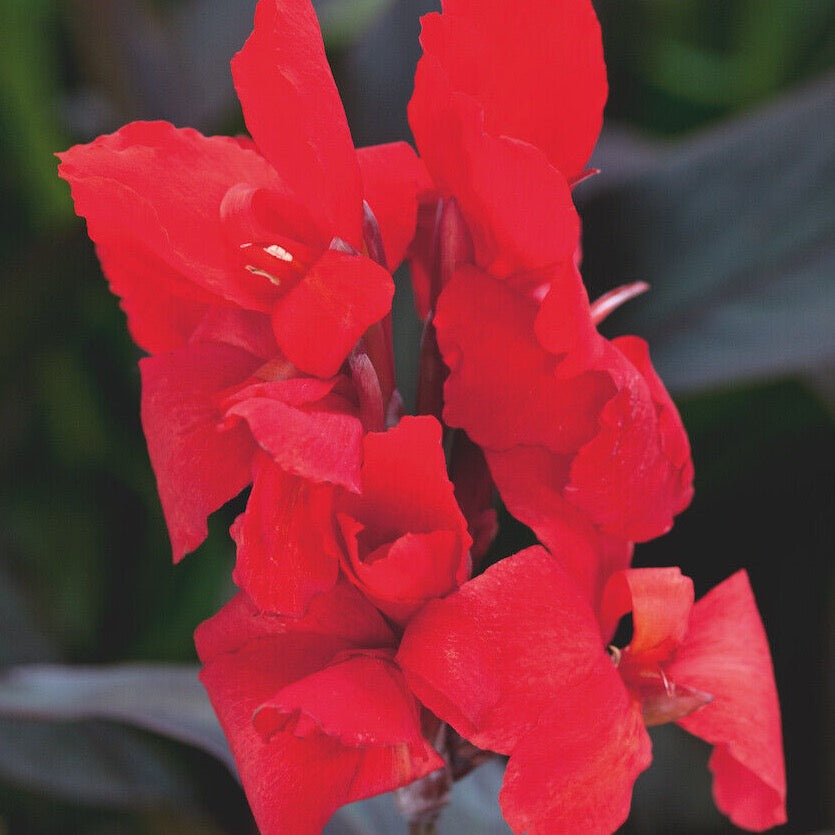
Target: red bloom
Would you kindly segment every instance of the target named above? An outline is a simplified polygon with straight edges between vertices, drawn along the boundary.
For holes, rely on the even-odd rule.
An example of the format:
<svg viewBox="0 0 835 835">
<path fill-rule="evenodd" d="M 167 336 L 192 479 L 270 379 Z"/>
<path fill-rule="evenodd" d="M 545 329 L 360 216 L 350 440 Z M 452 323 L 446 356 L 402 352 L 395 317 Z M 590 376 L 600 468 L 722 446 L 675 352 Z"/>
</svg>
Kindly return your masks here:
<svg viewBox="0 0 835 835">
<path fill-rule="evenodd" d="M 446 209 L 435 229 L 433 254 L 417 253 L 424 284 L 431 263 L 441 275 L 432 291 L 421 285 L 416 292 L 423 309 L 438 299 L 433 321 L 441 354 L 450 372 L 444 387 L 444 419 L 483 448 L 491 473 L 508 509 L 553 550 L 566 539 L 593 544 L 587 557 L 577 555 L 575 576 L 596 596 L 591 580 L 599 575 L 593 553 L 612 569 L 628 564 L 630 543 L 662 535 L 693 495 L 688 442 L 675 407 L 652 369 L 644 343 L 631 337 L 609 342 L 600 336 L 577 266 L 579 225 L 568 185 L 580 176 L 598 132 L 607 87 L 598 26 L 590 1 L 528 2 L 523 14 L 498 3 L 444 2 L 443 14 L 424 17 L 423 46 L 409 117 L 416 140 L 443 201 L 455 200 L 467 228 L 456 236 L 471 235 L 473 250 L 453 242 L 457 257 L 451 256 Z"/>
<path fill-rule="evenodd" d="M 469 577 L 469 534 L 446 473 L 439 423 L 430 417 L 404 418 L 394 429 L 366 434 L 362 442 L 361 493 L 288 475 L 264 456 L 246 510 L 232 529 L 239 548 L 234 578 L 263 611 L 302 615 L 314 595 L 334 585 L 341 564 L 346 575 L 377 607 L 396 622 L 405 623 L 426 601 L 454 590 Z"/>
<path fill-rule="evenodd" d="M 258 445 L 289 473 L 356 489 L 361 429 L 356 417 L 365 418 L 362 391 L 347 396 L 350 405 L 341 411 L 334 406 L 344 361 L 364 332 L 383 394 L 382 410 L 387 408 L 394 388 L 388 329 L 369 335 L 368 328 L 388 314 L 394 286 L 385 266 L 398 264 L 414 231 L 417 194 L 427 186 L 424 166 L 405 142 L 355 151 L 325 55 L 315 15 L 308 0 L 260 0 L 253 34 L 233 62 L 234 80 L 253 140 L 209 137 L 165 123 L 135 123 L 61 154 L 60 175 L 70 182 L 77 213 L 85 217 L 112 290 L 121 297 L 131 332 L 140 346 L 157 356 L 143 362 L 143 420 L 176 560 L 200 544 L 206 534 L 206 517 L 247 485 Z M 309 374 L 326 381 L 324 388 L 288 379 Z M 249 388 L 228 399 L 235 386 Z"/>
<path fill-rule="evenodd" d="M 378 612 L 350 585 L 343 583 L 315 598 L 305 618 L 287 619 L 263 614 L 241 593 L 194 633 L 198 653 L 205 667 L 200 675 L 228 738 L 259 829 L 264 834 L 303 835 L 320 832 L 329 817 L 341 805 L 400 787 L 444 765 L 421 733 L 420 709 L 393 660 L 397 640 Z"/>
<path fill-rule="evenodd" d="M 431 602 L 408 626 L 397 657 L 417 698 L 474 744 L 511 756 L 500 799 L 505 818 L 516 832 L 610 832 L 618 827 L 628 815 L 632 783 L 650 763 L 650 742 L 642 725 L 674 720 L 715 746 L 711 762 L 716 803 L 739 826 L 759 830 L 784 822 L 785 784 L 778 703 L 765 633 L 744 571 L 732 576 L 693 606 L 692 583 L 675 569 L 642 569 L 616 573 L 607 584 L 598 618 L 560 564 L 539 548 L 531 548 L 499 563 L 444 600 Z M 611 658 L 603 648 L 621 614 L 633 612 L 634 636 L 629 646 Z"/>
</svg>

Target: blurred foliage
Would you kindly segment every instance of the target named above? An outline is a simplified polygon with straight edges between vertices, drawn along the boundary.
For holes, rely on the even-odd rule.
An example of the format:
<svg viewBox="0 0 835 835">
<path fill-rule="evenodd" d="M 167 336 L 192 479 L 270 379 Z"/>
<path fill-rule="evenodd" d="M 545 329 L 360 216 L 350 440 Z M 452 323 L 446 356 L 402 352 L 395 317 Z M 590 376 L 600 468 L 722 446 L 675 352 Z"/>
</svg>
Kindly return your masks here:
<svg viewBox="0 0 835 835">
<path fill-rule="evenodd" d="M 601 0 L 595 3 L 601 18 L 610 77 L 615 79 L 607 114 L 626 119 L 656 133 L 677 134 L 754 105 L 810 77 L 831 69 L 835 63 L 835 5 L 829 0 L 809 0 L 801 4 L 792 0 L 687 0 Z"/>
<path fill-rule="evenodd" d="M 213 519 L 208 543 L 174 568 L 139 423 L 138 353 L 128 337 L 116 302 L 107 292 L 82 224 L 74 219 L 67 187 L 56 178 L 53 152 L 134 118 L 164 117 L 212 132 L 235 131 L 242 125 L 225 67 L 250 28 L 252 1 L 211 0 L 0 0 L 0 137 L 3 220 L 0 229 L 4 298 L 0 313 L 0 584 L 0 662 L 192 661 L 192 629 L 231 595 L 232 548 L 225 530 L 244 500 Z M 791 832 L 835 826 L 833 757 L 824 740 L 832 733 L 832 506 L 835 472 L 831 413 L 795 379 L 692 395 L 681 403 L 697 466 L 697 499 L 668 537 L 638 549 L 638 561 L 681 564 L 702 591 L 743 564 L 750 569 L 773 643 L 784 706 L 789 763 Z M 745 110 L 833 67 L 835 56 L 835 1 L 812 0 L 600 0 L 612 89 L 609 115 L 651 132 L 672 137 Z M 0 833 L 239 833 L 253 830 L 248 811 L 235 781 L 204 754 L 142 735 L 136 747 L 175 771 L 167 794 L 111 804 L 3 771 L 0 775 Z M 319 4 L 355 135 L 365 143 L 404 136 L 404 112 L 416 51 L 417 15 L 431 4 L 417 0 L 324 0 Z M 690 810 L 692 825 L 638 790 L 635 811 L 642 831 L 711 831 L 728 825 Z M 42 742 L 43 760 L 61 762 L 60 742 Z"/>
</svg>

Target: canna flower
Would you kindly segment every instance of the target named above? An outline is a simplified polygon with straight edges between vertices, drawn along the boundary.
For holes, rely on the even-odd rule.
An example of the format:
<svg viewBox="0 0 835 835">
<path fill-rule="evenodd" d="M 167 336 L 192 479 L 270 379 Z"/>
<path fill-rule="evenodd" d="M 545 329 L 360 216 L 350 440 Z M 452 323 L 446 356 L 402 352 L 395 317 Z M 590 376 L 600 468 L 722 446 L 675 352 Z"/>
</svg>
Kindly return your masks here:
<svg viewBox="0 0 835 835">
<path fill-rule="evenodd" d="M 266 835 L 312 835 L 319 832 L 338 806 L 403 786 L 443 766 L 443 761 L 424 738 L 421 728 L 421 710 L 393 659 L 398 640 L 382 616 L 352 585 L 342 582 L 315 598 L 303 618 L 282 618 L 262 613 L 243 592 L 195 631 L 195 643 L 204 668 L 200 674 L 233 752 L 244 787 L 260 831 Z"/>
<path fill-rule="evenodd" d="M 388 323 L 393 285 L 388 269 L 397 266 L 414 232 L 418 191 L 424 187 L 424 166 L 405 142 L 355 150 L 325 54 L 315 14 L 308 0 L 260 0 L 253 33 L 232 63 L 233 76 L 251 138 L 209 137 L 162 122 L 136 123 L 60 154 L 59 174 L 70 183 L 77 213 L 84 217 L 112 290 L 120 297 L 133 338 L 153 356 L 143 361 L 143 421 L 176 561 L 206 537 L 206 517 L 250 483 L 257 452 L 263 450 L 290 474 L 358 489 L 363 391 L 345 392 L 356 380 L 346 361 L 356 347 L 371 361 L 385 410 L 396 402 Z M 340 396 L 349 403 L 340 411 L 332 402 Z"/>
<path fill-rule="evenodd" d="M 692 497 L 692 472 L 688 441 L 676 409 L 651 366 L 646 344 L 634 337 L 606 341 L 596 327 L 611 305 L 590 305 L 578 268 L 579 224 L 570 189 L 581 178 L 598 133 L 607 90 L 599 27 L 589 0 L 529 1 L 522 10 L 502 3 L 447 0 L 441 13 L 423 17 L 422 48 L 409 115 L 417 146 L 432 176 L 441 205 L 432 235 L 421 225 L 416 254 L 418 306 L 431 320 L 448 374 L 443 391 L 443 418 L 483 449 L 493 479 L 509 511 L 530 527 L 550 550 L 577 554 L 576 578 L 585 584 L 591 597 L 599 596 L 597 559 L 615 569 L 628 565 L 632 543 L 664 534 Z M 587 542 L 586 555 L 560 547 L 568 539 L 578 548 Z"/>
<path fill-rule="evenodd" d="M 538 546 L 501 561 L 445 599 L 429 603 L 407 626 L 397 657 L 412 690 L 426 706 L 476 746 L 510 756 L 500 797 L 504 817 L 515 833 L 612 832 L 628 817 L 633 782 L 651 762 L 651 744 L 644 726 L 673 721 L 715 746 L 710 761 L 716 805 L 740 827 L 759 831 L 785 821 L 785 782 L 779 709 L 766 637 L 745 572 L 738 572 L 693 605 L 693 583 L 675 568 L 623 570 L 609 577 L 598 612 L 589 606 L 587 597 L 556 560 Z M 605 649 L 620 618 L 631 611 L 635 630 L 628 647 Z"/>
<path fill-rule="evenodd" d="M 470 570 L 469 549 L 471 540 L 447 474 L 441 442 L 441 426 L 433 417 L 404 417 L 396 426 L 384 432 L 369 432 L 362 437 L 360 476 L 361 492 L 292 476 L 264 455 L 245 511 L 233 525 L 232 533 L 237 543 L 237 561 L 233 578 L 263 612 L 295 616 L 303 614 L 314 595 L 331 589 L 341 573 L 393 622 L 402 625 L 429 600 L 448 594 L 468 579 Z"/>
</svg>

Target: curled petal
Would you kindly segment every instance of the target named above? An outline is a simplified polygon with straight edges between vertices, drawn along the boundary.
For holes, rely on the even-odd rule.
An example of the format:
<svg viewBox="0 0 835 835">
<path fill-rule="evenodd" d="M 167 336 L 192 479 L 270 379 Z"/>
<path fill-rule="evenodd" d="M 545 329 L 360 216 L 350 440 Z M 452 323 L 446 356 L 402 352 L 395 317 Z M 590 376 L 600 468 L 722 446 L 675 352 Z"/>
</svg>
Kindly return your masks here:
<svg viewBox="0 0 835 835">
<path fill-rule="evenodd" d="M 332 522 L 333 504 L 333 487 L 318 484 L 288 474 L 264 456 L 257 471 L 245 513 L 238 517 L 230 531 L 237 544 L 237 556 L 233 579 L 238 586 L 247 592 L 261 610 L 285 615 L 298 616 L 304 614 L 314 596 L 333 587 L 337 580 L 339 563 Z"/>
<path fill-rule="evenodd" d="M 676 682 L 711 693 L 715 697 L 711 703 L 678 723 L 687 730 L 715 746 L 709 765 L 714 775 L 713 794 L 718 807 L 739 827 L 760 831 L 786 821 L 785 804 L 786 787 L 779 705 L 767 639 L 746 573 L 740 570 L 698 601 L 693 607 L 688 635 L 666 671 Z"/>
<path fill-rule="evenodd" d="M 596 611 L 608 578 L 615 572 L 629 566 L 633 551 L 632 542 L 602 533 L 586 516 L 575 508 L 563 495 L 570 459 L 564 455 L 556 455 L 540 447 L 521 445 L 505 451 L 486 451 L 486 457 L 500 494 L 508 510 L 513 516 L 533 530 L 539 540 L 563 566 L 583 591 L 592 606 Z M 611 636 L 604 631 L 604 638 L 607 642 Z"/>
<path fill-rule="evenodd" d="M 244 418 L 256 441 L 283 470 L 318 483 L 325 482 L 341 485 L 350 490 L 359 491 L 359 468 L 361 460 L 362 424 L 348 409 L 331 411 L 323 399 L 333 387 L 335 380 L 295 379 L 251 386 L 239 393 L 237 401 L 227 406 L 226 415 Z"/>
<path fill-rule="evenodd" d="M 284 687 L 257 709 L 253 719 L 257 730 L 267 739 L 277 732 L 288 731 L 300 737 L 314 728 L 348 747 L 361 748 L 380 748 L 402 745 L 410 747 L 420 756 L 427 745 L 421 734 L 418 706 L 407 688 L 402 674 L 389 658 L 358 652 L 336 660 L 323 669 Z"/>
<path fill-rule="evenodd" d="M 628 655 L 637 663 L 649 663 L 666 660 L 683 641 L 687 633 L 689 620 L 694 598 L 693 585 L 690 578 L 683 576 L 679 568 L 646 568 L 621 571 L 611 577 L 606 586 L 600 608 L 601 629 L 604 635 L 613 634 L 619 620 L 625 614 L 632 611 L 633 625 L 633 636 L 628 648 Z"/>
<path fill-rule="evenodd" d="M 689 443 L 676 409 L 650 365 L 646 343 L 634 337 L 623 337 L 605 346 L 598 365 L 606 369 L 619 390 L 601 410 L 596 436 L 579 450 L 571 465 L 571 475 L 565 490 L 565 497 L 610 535 L 634 541 L 645 541 L 665 533 L 672 526 L 673 516 L 688 505 L 693 493 Z"/>
<path fill-rule="evenodd" d="M 260 831 L 266 835 L 316 835 L 334 811 L 343 804 L 388 791 L 419 778 L 442 764 L 427 743 L 415 744 L 414 721 L 416 706 L 390 663 L 370 656 L 371 671 L 366 661 L 330 665 L 364 647 L 390 646 L 395 639 L 376 611 L 352 587 L 341 584 L 313 600 L 306 616 L 297 620 L 262 615 L 243 594 L 196 630 L 195 641 L 204 667 L 201 676 L 233 752 L 244 787 Z M 364 712 L 356 717 L 352 703 L 327 698 L 328 694 L 305 686 L 323 673 L 326 683 L 358 696 L 356 674 L 370 673 L 396 702 L 375 705 L 390 720 L 382 725 L 388 742 L 399 723 L 404 738 L 382 746 L 363 747 L 359 720 L 373 711 L 373 691 L 365 691 Z M 303 736 L 276 726 L 265 740 L 252 718 L 266 720 L 270 713 L 255 712 L 278 697 L 284 707 L 301 710 L 301 700 L 333 735 L 316 725 Z M 393 669 L 390 676 L 378 666 L 386 663 Z M 373 722 L 367 728 L 372 737 L 377 731 Z"/>
</svg>

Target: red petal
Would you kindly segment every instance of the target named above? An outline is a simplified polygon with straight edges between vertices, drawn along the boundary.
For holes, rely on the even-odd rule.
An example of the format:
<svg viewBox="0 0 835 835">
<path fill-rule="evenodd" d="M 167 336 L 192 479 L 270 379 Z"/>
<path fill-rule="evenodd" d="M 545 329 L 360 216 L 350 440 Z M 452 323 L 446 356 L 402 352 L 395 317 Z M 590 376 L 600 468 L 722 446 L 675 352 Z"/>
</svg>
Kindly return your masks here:
<svg viewBox="0 0 835 835">
<path fill-rule="evenodd" d="M 363 606 L 379 625 L 367 635 L 372 641 L 383 625 L 377 613 L 354 592 L 346 599 L 344 587 L 314 600 L 308 615 L 299 622 L 259 616 L 242 595 L 197 630 L 195 639 L 205 667 L 201 676 L 232 748 L 242 781 L 260 831 L 267 835 L 315 835 L 338 806 L 398 787 L 420 777 L 442 764 L 428 745 L 411 754 L 407 743 L 369 750 L 345 746 L 320 732 L 302 740 L 291 733 L 276 733 L 266 743 L 251 721 L 256 709 L 284 688 L 324 668 L 338 653 L 352 648 L 352 642 L 363 638 L 355 620 L 368 624 L 369 617 L 362 614 Z M 329 613 L 323 623 L 321 615 L 344 603 L 349 605 L 338 617 L 347 631 L 344 637 L 331 631 L 336 622 Z"/>
<path fill-rule="evenodd" d="M 714 775 L 714 798 L 719 808 L 738 826 L 759 831 L 785 822 L 785 777 L 779 705 L 767 639 L 746 573 L 740 570 L 697 602 L 693 608 L 688 636 L 666 669 L 670 679 L 712 694 L 715 698 L 710 704 L 680 721 L 681 726 L 715 746 L 710 765 Z"/>
<path fill-rule="evenodd" d="M 534 336 L 534 322 L 538 308 L 536 303 L 509 288 L 506 284 L 472 267 L 459 269 L 441 294 L 434 322 L 442 355 L 451 372 L 444 388 L 445 400 L 444 418 L 450 425 L 463 428 L 478 445 L 494 449 L 505 449 L 518 444 L 541 445 L 555 452 L 571 452 L 595 436 L 600 411 L 614 391 L 611 381 L 605 374 L 593 372 L 567 380 L 555 378 L 556 359 L 544 350 Z"/>
<path fill-rule="evenodd" d="M 402 745 L 414 748 L 419 756 L 426 744 L 422 736 L 417 705 L 400 671 L 390 659 L 373 655 L 353 654 L 285 687 L 259 707 L 253 718 L 256 727 L 266 738 L 279 731 L 291 732 L 303 737 L 310 721 L 321 732 L 347 746 L 355 748 L 379 748 Z"/>
<path fill-rule="evenodd" d="M 260 151 L 273 165 L 281 177 L 299 197 L 307 201 L 310 211 L 332 235 L 341 237 L 357 249 L 361 249 L 362 193 L 359 167 L 342 105 L 326 57 L 317 19 L 309 0 L 260 0 L 256 9 L 254 31 L 232 62 L 233 77 L 247 126 Z"/>
<path fill-rule="evenodd" d="M 561 833 L 612 833 L 624 822 L 629 812 L 633 784 L 637 777 L 651 763 L 651 743 L 643 724 L 639 706 L 630 700 L 611 661 L 601 657 L 598 667 L 587 678 L 555 693 L 552 703 L 537 725 L 515 748 L 509 761 L 499 799 L 504 817 L 514 831 L 531 835 L 557 835 Z"/>
<path fill-rule="evenodd" d="M 482 131 L 482 112 L 475 101 L 452 91 L 438 63 L 425 57 L 419 64 L 415 81 L 415 94 L 409 106 L 409 116 L 419 151 L 443 196 L 454 195 L 470 227 L 476 251 L 476 264 L 501 277 L 543 268 L 572 258 L 579 232 L 579 224 L 567 182 L 538 149 L 514 138 L 490 136 Z"/>
<path fill-rule="evenodd" d="M 567 477 L 569 457 L 555 455 L 539 447 L 519 446 L 504 452 L 487 451 L 487 458 L 492 474 L 506 507 L 512 515 L 532 529 L 539 539 L 561 563 L 583 590 L 589 602 L 596 611 L 606 582 L 610 575 L 629 566 L 633 548 L 629 541 L 601 533 L 584 515 L 565 500 L 562 493 Z"/>
<path fill-rule="evenodd" d="M 600 129 L 607 88 L 599 25 L 589 0 L 566 0 L 556 3 L 545 0 L 526 5 L 524 12 L 500 0 L 444 0 L 443 15 L 432 14 L 422 18 L 421 42 L 425 55 L 434 56 L 447 78 L 450 88 L 472 97 L 484 110 L 484 129 L 493 136 L 503 135 L 521 139 L 541 149 L 567 179 L 572 180 L 583 172 Z"/>
<path fill-rule="evenodd" d="M 331 250 L 326 252 L 310 269 L 299 284 L 277 303 L 273 315 L 273 325 L 278 343 L 289 360 L 301 370 L 319 377 L 329 377 L 334 375 L 366 329 L 389 313 L 394 290 L 392 277 L 381 267 L 369 259 Z"/>
<path fill-rule="evenodd" d="M 673 515 L 679 513 L 689 505 L 693 494 L 693 468 L 689 440 L 677 409 L 651 363 L 648 346 L 644 340 L 633 336 L 625 336 L 615 339 L 612 343 L 629 361 L 638 371 L 647 385 L 658 416 L 658 429 L 661 452 L 668 462 L 673 474 L 671 493 L 671 505 Z"/>
<path fill-rule="evenodd" d="M 504 559 L 442 600 L 431 601 L 408 623 L 397 658 L 413 691 L 421 702 L 475 745 L 501 753 L 510 753 L 550 709 L 558 695 L 583 681 L 600 667 L 601 659 L 615 672 L 603 648 L 594 613 L 572 580 L 542 548 L 534 547 Z"/>
<path fill-rule="evenodd" d="M 364 196 L 381 229 L 388 268 L 393 271 L 403 260 L 405 253 L 415 234 L 418 200 L 419 196 L 433 187 L 423 160 L 419 159 L 413 149 L 404 141 L 357 149 L 357 155 L 362 175 Z"/>
<path fill-rule="evenodd" d="M 206 303 L 207 296 L 198 288 L 188 285 L 179 272 L 154 255 L 141 243 L 124 240 L 97 245 L 96 249 L 104 275 L 107 277 L 111 291 L 120 298 L 120 306 L 126 314 L 128 330 L 138 346 L 149 353 L 161 353 L 177 349 L 187 343 L 207 313 L 217 309 Z"/>
<path fill-rule="evenodd" d="M 563 358 L 555 370 L 559 377 L 569 377 L 586 371 L 603 349 L 603 339 L 598 333 L 591 319 L 588 297 L 575 261 L 566 261 L 552 282 L 536 316 L 535 333 L 540 343 L 548 352 Z"/>
<path fill-rule="evenodd" d="M 252 309 L 263 309 L 261 296 L 252 290 L 246 271 L 229 273 L 229 248 L 221 226 L 220 205 L 229 187 L 241 181 L 266 187 L 276 183 L 275 174 L 261 157 L 229 138 L 205 137 L 191 129 L 179 130 L 165 122 L 135 123 L 85 145 L 78 145 L 61 154 L 60 175 L 71 184 L 77 213 L 87 218 L 89 235 L 101 249 L 103 264 L 114 291 L 123 296 L 133 331 L 142 337 L 142 344 L 158 349 L 171 344 L 170 334 L 166 334 L 161 321 L 185 314 L 151 312 L 150 322 L 143 319 L 150 307 L 145 284 L 160 288 L 164 295 L 156 301 L 160 309 L 180 305 L 183 298 L 190 317 L 195 303 L 226 304 L 231 302 Z"/>
<path fill-rule="evenodd" d="M 224 653 L 232 653 L 247 643 L 276 634 L 305 633 L 336 639 L 339 647 L 370 647 L 393 646 L 395 638 L 379 612 L 348 582 L 340 582 L 328 591 L 315 597 L 302 618 L 288 618 L 262 613 L 245 593 L 239 593 L 214 616 L 201 624 L 195 632 L 195 645 L 204 665 Z"/>
<path fill-rule="evenodd" d="M 634 355 L 642 345 L 641 360 L 646 357 L 646 344 L 632 336 L 607 345 L 599 361 L 599 367 L 608 369 L 620 391 L 601 410 L 597 435 L 579 451 L 572 464 L 570 481 L 565 490 L 566 497 L 609 534 L 634 541 L 645 541 L 665 533 L 672 525 L 674 514 L 686 507 L 692 496 L 692 469 L 686 435 L 674 407 L 665 392 L 666 402 L 660 403 L 654 387 L 657 377 L 650 381 L 620 348 L 627 346 Z"/>
<path fill-rule="evenodd" d="M 340 525 L 348 553 L 348 563 L 346 570 L 359 587 L 380 610 L 397 623 L 404 624 L 430 599 L 443 596 L 455 588 L 465 579 L 466 564 L 462 560 L 463 549 L 460 534 L 444 530 L 421 534 L 407 533 L 375 550 L 363 560 L 358 545 L 358 537 L 363 527 L 350 518 L 341 516 Z"/>
<path fill-rule="evenodd" d="M 339 565 L 339 553 L 333 530 L 333 489 L 287 474 L 266 457 L 256 474 L 246 510 L 236 521 L 231 532 L 237 544 L 237 559 L 233 577 L 235 584 L 246 591 L 261 610 L 294 616 L 303 614 L 315 595 L 329 589 L 336 583 Z"/>
<path fill-rule="evenodd" d="M 239 493 L 251 480 L 251 463 L 256 449 L 246 425 L 221 426 L 221 416 L 215 404 L 218 394 L 228 387 L 246 379 L 260 363 L 259 359 L 236 348 L 212 343 L 199 343 L 169 354 L 163 354 L 141 360 L 142 388 L 142 422 L 176 561 L 197 547 L 207 536 L 206 517 Z"/>
<path fill-rule="evenodd" d="M 628 656 L 638 664 L 648 664 L 666 660 L 685 639 L 694 598 L 693 585 L 690 578 L 683 576 L 679 568 L 646 568 L 621 571 L 611 577 L 607 583 L 600 608 L 601 631 L 604 635 L 613 634 L 621 617 L 632 611 L 633 636 L 627 650 Z"/>
<path fill-rule="evenodd" d="M 261 313 L 233 308 L 210 308 L 191 335 L 191 342 L 216 342 L 234 346 L 264 360 L 273 360 L 279 352 L 272 329 L 269 317 Z"/>
<path fill-rule="evenodd" d="M 296 379 L 252 386 L 238 394 L 239 401 L 228 407 L 227 414 L 240 417 L 246 420 L 256 441 L 278 465 L 288 472 L 315 482 L 328 482 L 341 485 L 350 490 L 359 491 L 359 469 L 362 456 L 362 425 L 356 417 L 346 412 L 331 412 L 323 407 L 317 411 L 317 402 L 334 386 L 334 381 Z"/>
<path fill-rule="evenodd" d="M 381 545 L 389 534 L 413 533 L 429 533 L 441 529 L 459 532 L 462 540 L 467 539 L 465 521 L 454 498 L 453 488 L 447 476 L 441 440 L 441 425 L 430 416 L 403 417 L 398 425 L 383 433 L 369 433 L 365 436 L 362 471 L 362 496 L 346 498 L 345 510 L 364 524 Z M 467 540 L 464 550 L 470 545 Z"/>
<path fill-rule="evenodd" d="M 348 552 L 348 569 L 360 586 L 381 609 L 398 621 L 405 621 L 427 599 L 447 593 L 467 578 L 469 570 L 468 550 L 471 543 L 465 520 L 455 500 L 452 485 L 448 479 L 441 441 L 441 426 L 433 417 L 403 417 L 398 425 L 383 433 L 369 433 L 365 435 L 361 495 L 342 497 L 340 524 Z"/>
</svg>

